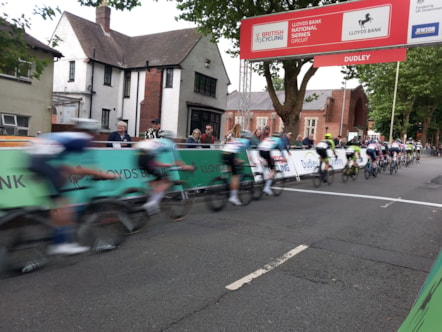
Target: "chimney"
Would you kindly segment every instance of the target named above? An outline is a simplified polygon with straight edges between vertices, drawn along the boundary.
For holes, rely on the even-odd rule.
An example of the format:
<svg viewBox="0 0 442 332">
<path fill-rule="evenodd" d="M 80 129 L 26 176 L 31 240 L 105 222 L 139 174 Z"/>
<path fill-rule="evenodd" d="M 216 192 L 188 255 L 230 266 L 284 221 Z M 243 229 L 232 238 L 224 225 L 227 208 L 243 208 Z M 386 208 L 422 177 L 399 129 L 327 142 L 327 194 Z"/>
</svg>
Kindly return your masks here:
<svg viewBox="0 0 442 332">
<path fill-rule="evenodd" d="M 104 0 L 102 5 L 96 8 L 96 23 L 100 25 L 105 32 L 109 33 L 110 31 L 110 17 L 111 9 L 107 6 L 107 2 L 105 1 Z"/>
</svg>

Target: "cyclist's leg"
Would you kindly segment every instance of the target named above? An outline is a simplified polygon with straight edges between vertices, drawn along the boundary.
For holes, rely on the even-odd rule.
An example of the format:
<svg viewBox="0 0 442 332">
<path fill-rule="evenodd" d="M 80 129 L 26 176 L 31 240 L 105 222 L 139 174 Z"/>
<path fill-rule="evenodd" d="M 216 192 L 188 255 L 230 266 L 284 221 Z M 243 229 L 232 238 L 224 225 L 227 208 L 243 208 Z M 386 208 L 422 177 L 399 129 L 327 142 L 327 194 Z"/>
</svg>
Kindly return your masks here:
<svg viewBox="0 0 442 332">
<path fill-rule="evenodd" d="M 242 205 L 241 201 L 239 200 L 238 193 L 240 185 L 240 173 L 239 175 L 240 170 L 240 166 L 239 165 L 240 161 L 236 159 L 236 154 L 234 153 L 230 153 L 229 160 L 231 168 L 232 175 L 231 177 L 229 202 L 235 205 Z"/>
</svg>

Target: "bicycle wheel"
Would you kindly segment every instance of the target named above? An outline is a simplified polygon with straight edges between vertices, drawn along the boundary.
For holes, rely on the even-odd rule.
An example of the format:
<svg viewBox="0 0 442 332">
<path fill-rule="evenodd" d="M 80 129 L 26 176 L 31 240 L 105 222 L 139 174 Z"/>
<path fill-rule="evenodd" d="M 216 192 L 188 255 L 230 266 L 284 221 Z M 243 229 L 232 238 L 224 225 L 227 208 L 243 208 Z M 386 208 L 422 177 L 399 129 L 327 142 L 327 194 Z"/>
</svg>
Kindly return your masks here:
<svg viewBox="0 0 442 332">
<path fill-rule="evenodd" d="M 342 173 L 342 182 L 345 183 L 347 182 L 352 171 L 352 169 L 347 165 L 346 165 L 343 170 Z"/>
<path fill-rule="evenodd" d="M 216 177 L 210 181 L 208 191 L 205 200 L 207 206 L 211 211 L 217 212 L 224 208 L 226 204 L 229 197 L 229 184 L 227 180 L 223 177 Z"/>
<path fill-rule="evenodd" d="M 149 195 L 148 189 L 141 187 L 130 187 L 125 190 L 120 197 L 122 199 L 126 201 L 130 206 L 130 218 L 133 224 L 131 232 L 137 231 L 145 227 L 149 219 L 149 215 L 146 210 L 142 206 L 147 202 Z"/>
<path fill-rule="evenodd" d="M 45 222 L 49 219 L 49 212 L 45 211 L 38 211 L 29 213 L 25 211 L 12 211 L 14 215 L 6 216 L 3 220 L 9 219 L 0 225 L 0 268 L 2 272 L 9 273 L 29 273 L 44 267 L 48 261 L 47 250 L 53 239 L 53 228 Z"/>
<path fill-rule="evenodd" d="M 358 178 L 359 172 L 359 166 L 352 166 L 351 169 L 352 179 L 354 182 Z"/>
<path fill-rule="evenodd" d="M 134 229 L 134 225 L 129 216 L 130 212 L 130 208 L 129 204 L 121 200 L 115 199 L 102 199 L 90 202 L 87 206 L 81 218 L 77 233 L 79 242 L 90 247 L 92 251 L 99 252 L 103 252 L 115 249 L 125 240 L 127 234 Z"/>
<path fill-rule="evenodd" d="M 285 179 L 283 174 L 280 170 L 276 170 L 273 180 L 272 187 L 271 189 L 274 195 L 276 196 L 280 196 L 283 191 L 285 184 Z"/>
<path fill-rule="evenodd" d="M 190 212 L 192 208 L 193 204 L 193 196 L 189 189 L 191 189 L 190 185 L 187 181 L 181 180 L 177 180 L 173 182 L 173 185 L 168 191 L 162 200 L 161 205 L 162 210 L 168 217 L 172 221 L 179 221 L 185 218 Z"/>
<path fill-rule="evenodd" d="M 321 184 L 323 179 L 322 178 L 321 173 L 320 166 L 316 166 L 312 175 L 313 186 L 316 188 L 318 188 Z"/>
<path fill-rule="evenodd" d="M 332 166 L 330 165 L 328 170 L 327 177 L 327 184 L 330 185 L 332 184 L 334 180 L 334 176 L 335 172 Z"/>
<path fill-rule="evenodd" d="M 259 200 L 262 198 L 264 185 L 264 178 L 263 173 L 259 172 L 258 172 L 254 174 L 254 176 L 255 184 L 254 184 L 252 196 L 253 200 Z"/>
<path fill-rule="evenodd" d="M 371 171 L 370 166 L 368 163 L 364 168 L 364 175 L 367 180 L 368 180 L 372 172 Z"/>
<path fill-rule="evenodd" d="M 240 184 L 239 194 L 239 198 L 243 206 L 244 205 L 248 205 L 251 201 L 253 199 L 254 189 L 254 180 L 252 176 L 247 174 L 242 176 Z"/>
</svg>

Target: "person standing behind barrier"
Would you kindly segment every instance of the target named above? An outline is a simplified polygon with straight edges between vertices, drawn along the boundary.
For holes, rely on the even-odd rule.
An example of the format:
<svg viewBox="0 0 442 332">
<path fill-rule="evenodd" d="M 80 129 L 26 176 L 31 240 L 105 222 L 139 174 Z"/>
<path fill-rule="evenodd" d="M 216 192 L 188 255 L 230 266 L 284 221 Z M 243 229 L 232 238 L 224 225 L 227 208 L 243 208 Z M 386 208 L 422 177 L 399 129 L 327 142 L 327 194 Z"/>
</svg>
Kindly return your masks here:
<svg viewBox="0 0 442 332">
<path fill-rule="evenodd" d="M 301 135 L 298 135 L 294 143 L 295 148 L 297 149 L 301 149 L 303 148 L 303 144 L 302 142 L 303 140 Z"/>
<path fill-rule="evenodd" d="M 215 143 L 215 138 L 213 135 L 213 127 L 209 124 L 208 123 L 205 127 L 205 132 L 201 137 L 202 148 L 210 148 L 210 145 Z"/>
<path fill-rule="evenodd" d="M 238 206 L 242 204 L 238 197 L 238 192 L 240 184 L 240 176 L 239 169 L 244 161 L 237 157 L 239 153 L 244 151 L 250 148 L 250 143 L 251 131 L 245 130 L 240 132 L 240 137 L 231 137 L 222 148 L 222 162 L 230 168 L 231 175 L 230 189 L 230 193 L 229 202 L 233 204 Z"/>
<path fill-rule="evenodd" d="M 131 137 L 127 134 L 127 126 L 126 122 L 120 120 L 117 124 L 117 131 L 110 133 L 107 140 L 109 141 L 122 142 L 129 142 L 131 141 Z M 106 145 L 107 147 L 122 148 L 127 148 L 131 147 L 131 145 L 126 143 L 107 143 Z"/>
<path fill-rule="evenodd" d="M 287 134 L 283 134 L 282 139 L 282 143 L 283 141 L 284 147 L 288 150 L 289 150 L 291 145 L 290 140 L 291 140 L 293 136 L 292 132 L 288 132 Z"/>
<path fill-rule="evenodd" d="M 311 133 L 310 135 L 304 138 L 302 142 L 303 145 L 305 149 L 311 149 L 314 145 L 313 135 Z"/>
<path fill-rule="evenodd" d="M 148 139 L 162 138 L 164 137 L 164 133 L 163 131 L 160 127 L 160 119 L 155 119 L 151 120 L 152 128 L 147 129 L 147 130 L 145 133 L 145 138 Z"/>
<path fill-rule="evenodd" d="M 189 136 L 186 141 L 187 145 L 185 146 L 188 148 L 195 148 L 200 147 L 201 139 L 200 141 L 201 131 L 198 129 L 194 129 L 192 133 L 193 134 Z"/>
<path fill-rule="evenodd" d="M 285 146 L 281 138 L 277 137 L 266 137 L 258 146 L 260 157 L 262 158 L 267 162 L 267 166 L 269 169 L 269 173 L 264 185 L 263 192 L 271 197 L 274 194 L 270 188 L 275 174 L 275 164 L 274 160 L 271 155 L 271 151 L 277 149 L 282 153 L 284 149 L 286 150 L 289 155 L 291 154 L 287 146 Z"/>
<path fill-rule="evenodd" d="M 226 140 L 225 141 L 226 143 L 233 138 L 240 138 L 241 134 L 241 125 L 239 124 L 235 124 L 231 130 L 229 130 L 226 136 Z"/>
<path fill-rule="evenodd" d="M 271 136 L 270 128 L 269 126 L 265 126 L 260 138 L 260 141 L 262 141 L 266 138 Z"/>
<path fill-rule="evenodd" d="M 262 130 L 259 128 L 257 128 L 251 138 L 251 140 L 250 138 L 252 148 L 256 148 L 259 144 L 261 140 Z"/>
</svg>

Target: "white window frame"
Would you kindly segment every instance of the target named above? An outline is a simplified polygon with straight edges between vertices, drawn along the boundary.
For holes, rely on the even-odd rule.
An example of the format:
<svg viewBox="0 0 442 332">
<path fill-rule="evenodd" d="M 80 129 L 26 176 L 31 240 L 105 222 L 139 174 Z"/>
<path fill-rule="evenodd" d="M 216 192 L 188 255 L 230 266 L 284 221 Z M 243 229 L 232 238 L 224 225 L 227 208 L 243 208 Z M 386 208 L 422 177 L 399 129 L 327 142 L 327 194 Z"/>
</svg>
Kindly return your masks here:
<svg viewBox="0 0 442 332">
<path fill-rule="evenodd" d="M 304 129 L 305 137 L 308 137 L 309 135 L 313 135 L 314 139 L 316 138 L 317 127 L 318 123 L 318 118 L 316 117 L 306 117 L 304 121 Z M 314 124 L 311 123 L 314 122 Z"/>
<path fill-rule="evenodd" d="M 233 123 L 238 124 L 242 125 L 241 126 L 241 128 L 245 128 L 245 123 L 246 125 L 245 118 L 244 116 L 235 116 L 235 122 Z"/>
<path fill-rule="evenodd" d="M 33 69 L 33 63 L 28 61 L 25 61 L 21 59 L 19 59 L 19 65 L 14 69 L 14 73 L 13 75 L 4 73 L 0 73 L 0 76 L 4 76 L 18 78 L 16 79 L 26 80 L 30 81 Z M 20 64 L 28 64 L 29 66 L 29 68 L 27 73 L 26 75 L 28 76 L 21 76 L 19 67 L 22 65 Z"/>
<path fill-rule="evenodd" d="M 258 129 L 258 128 L 262 130 L 267 124 L 268 120 L 268 117 L 257 117 L 256 120 L 256 129 Z"/>
<path fill-rule="evenodd" d="M 19 131 L 23 131 L 20 134 L 20 136 L 28 136 L 29 134 L 29 129 L 30 117 L 21 115 L 18 115 L 6 113 L 2 113 L 1 116 L 1 121 L 2 125 L 7 132 L 10 133 L 12 128 L 12 135 L 18 135 Z M 19 126 L 18 123 L 18 118 L 21 117 L 28 119 L 28 127 Z M 7 118 L 5 117 L 11 117 L 13 121 L 13 123 L 6 123 L 5 119 Z"/>
</svg>

